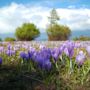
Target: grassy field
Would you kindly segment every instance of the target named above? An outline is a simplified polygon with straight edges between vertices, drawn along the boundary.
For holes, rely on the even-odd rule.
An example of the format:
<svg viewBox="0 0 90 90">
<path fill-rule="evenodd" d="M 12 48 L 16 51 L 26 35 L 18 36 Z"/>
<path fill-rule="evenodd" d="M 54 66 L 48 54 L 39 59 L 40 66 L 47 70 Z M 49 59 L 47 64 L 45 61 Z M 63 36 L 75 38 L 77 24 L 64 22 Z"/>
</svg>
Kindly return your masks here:
<svg viewBox="0 0 90 90">
<path fill-rule="evenodd" d="M 90 90 L 90 56 L 89 50 L 90 42 L 79 42 L 81 41 L 76 42 L 66 41 L 68 42 L 61 41 L 63 42 L 56 41 L 58 42 L 48 42 L 50 41 L 44 42 L 37 42 L 31 41 L 33 42 L 11 42 L 13 43 L 7 42 L 1 42 L 0 45 L 0 90 Z M 87 49 L 88 46 L 88 51 Z"/>
</svg>

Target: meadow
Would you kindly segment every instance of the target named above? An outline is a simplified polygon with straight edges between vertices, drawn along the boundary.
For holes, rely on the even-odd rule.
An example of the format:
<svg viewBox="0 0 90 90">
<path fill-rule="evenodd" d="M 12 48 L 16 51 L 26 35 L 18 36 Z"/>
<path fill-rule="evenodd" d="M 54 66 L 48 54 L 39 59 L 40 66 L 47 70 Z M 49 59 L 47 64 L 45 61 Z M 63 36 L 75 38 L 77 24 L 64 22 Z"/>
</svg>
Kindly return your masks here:
<svg viewBox="0 0 90 90">
<path fill-rule="evenodd" d="M 0 90 L 90 90 L 90 42 L 86 41 L 86 42 L 77 41 L 77 42 L 70 41 L 66 41 L 58 42 L 60 41 L 52 42 L 47 41 L 45 42 L 31 41 L 33 42 L 0 42 Z"/>
</svg>

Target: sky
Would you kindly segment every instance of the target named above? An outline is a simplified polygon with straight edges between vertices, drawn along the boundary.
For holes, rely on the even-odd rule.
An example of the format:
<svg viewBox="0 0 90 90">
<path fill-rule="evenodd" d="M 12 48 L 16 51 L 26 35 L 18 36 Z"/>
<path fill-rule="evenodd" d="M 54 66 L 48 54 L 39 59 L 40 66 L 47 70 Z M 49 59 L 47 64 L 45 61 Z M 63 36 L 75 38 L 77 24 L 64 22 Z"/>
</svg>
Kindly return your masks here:
<svg viewBox="0 0 90 90">
<path fill-rule="evenodd" d="M 37 27 L 38 28 L 39 28 L 41 32 L 45 32 L 46 28 L 47 27 L 49 23 L 48 18 L 49 15 L 50 17 L 50 11 L 54 8 L 56 9 L 59 16 L 60 16 L 60 20 L 59 23 L 65 25 L 69 26 L 72 31 L 75 30 L 90 30 L 90 0 L 0 0 L 0 33 L 14 33 L 17 27 L 22 25 L 24 23 L 29 23 L 27 22 L 34 23 Z"/>
</svg>

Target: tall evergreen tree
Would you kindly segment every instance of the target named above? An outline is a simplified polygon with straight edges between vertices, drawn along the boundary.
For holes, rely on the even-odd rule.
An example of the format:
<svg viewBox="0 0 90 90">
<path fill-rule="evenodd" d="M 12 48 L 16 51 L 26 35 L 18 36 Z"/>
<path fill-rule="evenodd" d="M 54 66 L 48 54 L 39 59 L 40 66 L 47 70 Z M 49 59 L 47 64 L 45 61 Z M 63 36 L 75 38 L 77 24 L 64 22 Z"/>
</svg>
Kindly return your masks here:
<svg viewBox="0 0 90 90">
<path fill-rule="evenodd" d="M 48 39 L 49 40 L 57 41 L 58 40 L 65 40 L 69 39 L 70 33 L 71 35 L 71 29 L 70 31 L 69 27 L 66 27 L 68 26 L 58 24 L 58 22 L 60 19 L 58 14 L 57 13 L 56 9 L 52 9 L 51 13 L 50 11 L 50 16 L 48 18 L 50 22 L 50 23 L 47 29 Z"/>
<path fill-rule="evenodd" d="M 59 19 L 60 21 L 60 19 L 57 13 L 56 9 L 52 9 L 52 11 L 50 13 L 50 17 L 47 18 L 50 20 L 50 24 L 55 24 Z"/>
</svg>

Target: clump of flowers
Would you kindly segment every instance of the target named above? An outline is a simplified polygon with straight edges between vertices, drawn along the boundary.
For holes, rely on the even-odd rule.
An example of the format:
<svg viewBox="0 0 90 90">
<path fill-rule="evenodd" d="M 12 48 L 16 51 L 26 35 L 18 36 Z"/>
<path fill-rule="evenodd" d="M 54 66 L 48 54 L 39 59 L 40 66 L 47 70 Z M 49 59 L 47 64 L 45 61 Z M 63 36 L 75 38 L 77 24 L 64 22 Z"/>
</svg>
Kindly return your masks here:
<svg viewBox="0 0 90 90">
<path fill-rule="evenodd" d="M 78 55 L 76 57 L 76 62 L 78 65 L 82 65 L 86 59 L 86 57 L 83 51 L 80 51 Z"/>
</svg>

